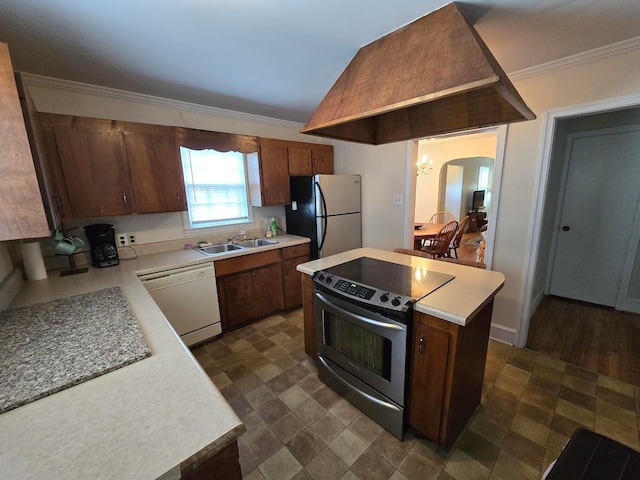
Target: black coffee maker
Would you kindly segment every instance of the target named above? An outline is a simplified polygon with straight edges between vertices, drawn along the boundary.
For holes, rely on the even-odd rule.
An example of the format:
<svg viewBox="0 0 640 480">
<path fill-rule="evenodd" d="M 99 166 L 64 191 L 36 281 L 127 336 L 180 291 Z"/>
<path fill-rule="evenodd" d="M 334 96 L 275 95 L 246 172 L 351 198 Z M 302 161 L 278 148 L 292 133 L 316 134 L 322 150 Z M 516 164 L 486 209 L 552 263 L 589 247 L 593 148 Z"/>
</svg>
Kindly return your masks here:
<svg viewBox="0 0 640 480">
<path fill-rule="evenodd" d="M 115 232 L 111 224 L 92 224 L 84 227 L 86 235 L 89 241 L 91 249 L 91 256 L 93 266 L 101 268 L 120 264 L 117 250 L 117 246 L 115 238 Z"/>
</svg>

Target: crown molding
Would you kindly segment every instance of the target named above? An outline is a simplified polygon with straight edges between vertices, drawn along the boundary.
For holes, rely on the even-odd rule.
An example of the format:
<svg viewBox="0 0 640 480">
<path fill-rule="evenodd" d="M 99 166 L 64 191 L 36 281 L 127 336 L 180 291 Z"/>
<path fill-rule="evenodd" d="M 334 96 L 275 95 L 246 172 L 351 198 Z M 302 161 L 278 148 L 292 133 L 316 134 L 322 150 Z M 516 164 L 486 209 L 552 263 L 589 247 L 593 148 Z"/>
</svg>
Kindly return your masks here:
<svg viewBox="0 0 640 480">
<path fill-rule="evenodd" d="M 637 37 L 594 49 L 528 68 L 522 69 L 508 74 L 509 79 L 513 81 L 555 72 L 594 62 L 608 57 L 612 57 L 629 53 L 640 49 L 640 36 Z"/>
<path fill-rule="evenodd" d="M 22 73 L 25 85 L 30 86 L 60 90 L 144 104 L 226 118 L 298 129 L 302 128 L 303 123 L 295 122 L 257 115 L 218 108 L 116 89 L 27 73 Z M 515 71 L 507 75 L 511 81 L 524 79 L 555 72 L 594 62 L 606 58 L 626 54 L 640 49 L 640 36 L 626 40 L 535 66 Z"/>
<path fill-rule="evenodd" d="M 143 94 L 90 84 L 26 73 L 22 73 L 24 84 L 29 87 L 36 87 L 67 91 L 80 94 L 85 94 L 104 98 L 120 100 L 142 104 L 180 110 L 219 117 L 290 128 L 300 129 L 304 124 L 296 122 L 218 108 Z"/>
</svg>

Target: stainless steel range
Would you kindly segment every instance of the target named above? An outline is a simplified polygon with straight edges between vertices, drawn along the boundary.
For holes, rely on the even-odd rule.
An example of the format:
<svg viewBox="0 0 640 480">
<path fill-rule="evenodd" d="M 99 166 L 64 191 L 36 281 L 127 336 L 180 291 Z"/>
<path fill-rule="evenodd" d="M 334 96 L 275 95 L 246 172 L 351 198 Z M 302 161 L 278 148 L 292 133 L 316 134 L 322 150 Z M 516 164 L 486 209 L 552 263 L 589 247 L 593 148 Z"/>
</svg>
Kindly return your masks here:
<svg viewBox="0 0 640 480">
<path fill-rule="evenodd" d="M 316 287 L 315 297 L 316 335 L 318 346 L 318 375 L 321 380 L 398 438 L 402 438 L 405 424 L 410 335 L 414 303 L 452 280 L 453 276 L 417 267 L 406 266 L 365 257 L 314 273 L 313 277 Z"/>
</svg>

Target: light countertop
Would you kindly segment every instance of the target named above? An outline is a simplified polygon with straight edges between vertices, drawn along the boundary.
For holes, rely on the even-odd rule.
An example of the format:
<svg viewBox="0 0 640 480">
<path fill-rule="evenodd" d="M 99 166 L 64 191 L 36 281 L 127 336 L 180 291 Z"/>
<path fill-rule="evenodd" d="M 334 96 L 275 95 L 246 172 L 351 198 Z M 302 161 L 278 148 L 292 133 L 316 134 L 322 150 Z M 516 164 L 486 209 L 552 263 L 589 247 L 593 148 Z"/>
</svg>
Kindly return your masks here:
<svg viewBox="0 0 640 480">
<path fill-rule="evenodd" d="M 362 257 L 367 257 L 442 273 L 453 275 L 454 279 L 419 301 L 414 306 L 414 310 L 427 314 L 464 326 L 485 305 L 497 294 L 504 284 L 505 278 L 502 273 L 414 256 L 370 248 L 359 248 L 335 255 L 301 264 L 297 266 L 297 270 L 303 273 L 311 275 L 315 272 Z"/>
<path fill-rule="evenodd" d="M 0 415 L 0 469 L 2 478 L 36 479 L 101 478 L 134 479 L 179 478 L 180 465 L 195 455 L 213 455 L 246 431 L 243 424 L 179 338 L 136 276 L 141 274 L 306 243 L 309 239 L 287 235 L 277 237 L 278 244 L 233 252 L 217 257 L 207 257 L 193 250 L 182 250 L 146 255 L 133 260 L 121 260 L 120 265 L 101 269 L 90 267 L 87 273 L 60 278 L 54 271 L 44 280 L 27 282 L 12 302 L 10 309 L 113 287 L 121 288 L 151 350 L 151 356 L 139 361 Z"/>
</svg>

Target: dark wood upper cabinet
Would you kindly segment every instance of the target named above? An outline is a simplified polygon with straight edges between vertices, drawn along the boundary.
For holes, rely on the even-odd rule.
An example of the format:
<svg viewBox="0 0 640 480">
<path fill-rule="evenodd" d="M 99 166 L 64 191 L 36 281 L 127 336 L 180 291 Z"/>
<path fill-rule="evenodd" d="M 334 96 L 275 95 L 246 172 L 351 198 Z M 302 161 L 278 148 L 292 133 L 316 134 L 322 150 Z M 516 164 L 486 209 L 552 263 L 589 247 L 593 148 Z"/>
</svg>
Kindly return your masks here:
<svg viewBox="0 0 640 480">
<path fill-rule="evenodd" d="M 160 127 L 151 132 L 142 132 L 124 131 L 124 138 L 135 197 L 136 213 L 150 213 L 183 211 L 187 210 L 186 196 L 178 142 L 174 129 L 169 127 Z"/>
<path fill-rule="evenodd" d="M 311 153 L 311 149 L 302 147 L 292 146 L 288 148 L 288 158 L 289 174 L 293 176 L 311 175 L 313 170 L 312 168 Z"/>
<path fill-rule="evenodd" d="M 181 144 L 192 149 L 210 148 L 221 151 L 240 151 L 246 155 L 249 184 L 249 199 L 252 206 L 287 205 L 290 201 L 289 175 L 333 174 L 333 146 L 272 139 L 226 133 L 112 120 L 44 113 L 38 114 L 45 168 L 49 172 L 45 176 L 50 192 L 45 195 L 56 200 L 55 206 L 60 212 L 61 219 L 184 211 L 187 207 L 180 151 Z"/>
<path fill-rule="evenodd" d="M 327 145 L 313 147 L 311 151 L 313 171 L 314 174 L 334 174 L 334 161 L 333 146 Z"/>
<path fill-rule="evenodd" d="M 187 208 L 178 140 L 175 127 L 169 127 L 82 117 L 41 113 L 39 114 L 50 187 L 53 197 L 60 200 L 62 219 L 128 215 L 135 213 L 153 213 L 183 211 Z"/>
<path fill-rule="evenodd" d="M 272 141 L 262 138 L 258 154 L 251 154 L 247 155 L 248 163 L 250 203 L 254 206 L 284 205 L 290 203 L 290 192 L 288 166 L 288 157 L 286 144 L 279 141 Z"/>
<path fill-rule="evenodd" d="M 319 174 L 333 174 L 334 169 L 333 154 L 333 147 L 330 145 L 317 145 L 298 143 L 293 143 L 288 148 L 288 153 L 289 175 L 294 176 L 301 176 Z"/>
<path fill-rule="evenodd" d="M 108 216 L 128 215 L 134 212 L 134 196 L 126 150 L 121 132 L 113 130 L 102 130 L 83 128 L 56 126 L 54 131 L 70 203 L 75 218 L 84 218 Z"/>
<path fill-rule="evenodd" d="M 26 129 L 11 62 L 8 47 L 5 43 L 0 43 L 0 153 L 0 224 L 0 241 L 7 240 L 50 236 L 50 232 L 46 217 Z"/>
</svg>

